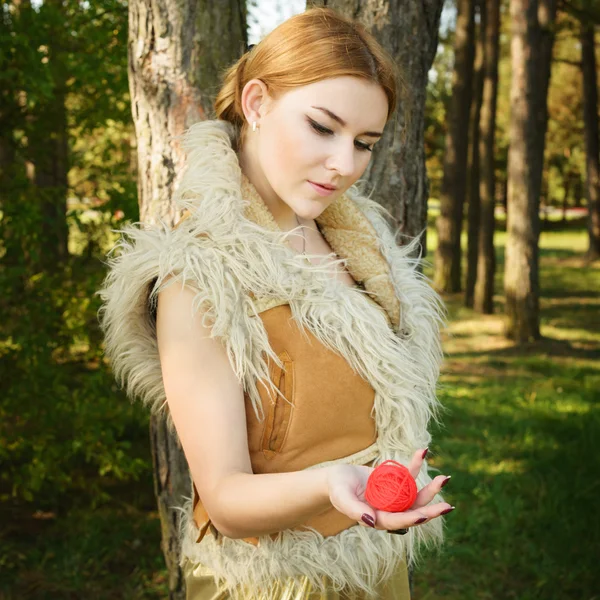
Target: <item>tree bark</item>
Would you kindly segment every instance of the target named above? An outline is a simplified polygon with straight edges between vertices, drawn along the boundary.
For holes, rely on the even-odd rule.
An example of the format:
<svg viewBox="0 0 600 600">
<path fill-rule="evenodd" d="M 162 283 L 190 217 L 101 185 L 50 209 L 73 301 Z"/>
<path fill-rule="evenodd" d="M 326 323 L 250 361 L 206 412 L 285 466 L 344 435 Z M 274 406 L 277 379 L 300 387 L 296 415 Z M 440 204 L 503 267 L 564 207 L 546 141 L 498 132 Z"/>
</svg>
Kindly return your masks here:
<svg viewBox="0 0 600 600">
<path fill-rule="evenodd" d="M 567 220 L 568 200 L 569 194 L 570 192 L 573 175 L 572 173 L 567 173 L 565 181 L 565 185 L 564 194 L 562 205 L 562 221 L 565 225 Z"/>
<path fill-rule="evenodd" d="M 476 282 L 479 244 L 480 218 L 480 193 L 479 189 L 480 175 L 480 150 L 479 146 L 480 134 L 480 121 L 483 97 L 483 89 L 485 38 L 485 0 L 476 0 L 476 5 L 480 18 L 475 37 L 475 55 L 473 79 L 473 99 L 471 107 L 468 161 L 468 172 L 469 183 L 467 197 L 468 210 L 467 225 L 467 269 L 465 291 L 465 306 L 473 308 L 474 300 L 474 290 Z"/>
<path fill-rule="evenodd" d="M 469 120 L 472 91 L 474 48 L 474 0 L 457 0 L 457 16 L 455 38 L 455 62 L 453 76 L 452 95 L 447 119 L 448 129 L 445 149 L 443 175 L 440 198 L 440 214 L 437 220 L 438 246 L 435 255 L 434 268 L 434 283 L 440 291 L 452 293 L 461 291 L 461 234 L 463 218 L 463 209 L 467 183 L 467 163 Z"/>
<path fill-rule="evenodd" d="M 495 133 L 497 98 L 500 21 L 500 0 L 488 0 L 482 3 L 482 27 L 485 32 L 483 100 L 480 121 L 480 137 L 479 141 L 480 167 L 479 193 L 480 197 L 480 216 L 479 245 L 476 282 L 474 294 L 474 309 L 485 314 L 493 314 L 493 302 L 495 266 L 496 262 L 494 244 L 495 218 Z"/>
<path fill-rule="evenodd" d="M 429 184 L 425 167 L 424 136 L 424 121 L 425 99 L 428 76 L 437 49 L 439 24 L 443 0 L 425 0 L 418 2 L 407 0 L 315 0 L 307 3 L 314 6 L 327 6 L 346 16 L 361 22 L 378 40 L 399 66 L 409 95 L 402 97 L 396 115 L 386 127 L 382 141 L 375 146 L 370 164 L 363 178 L 374 191 L 373 197 L 389 210 L 397 221 L 402 234 L 410 238 L 420 236 L 424 254 L 426 247 L 427 202 L 429 191 Z"/>
<path fill-rule="evenodd" d="M 511 141 L 508 164 L 508 205 L 505 271 L 506 321 L 505 335 L 518 343 L 539 339 L 539 274 L 538 270 L 539 210 L 545 138 L 547 123 L 547 94 L 550 76 L 551 60 L 554 37 L 553 27 L 556 11 L 556 0 L 510 0 L 510 11 L 512 23 L 511 60 L 512 64 L 510 137 Z"/>
<path fill-rule="evenodd" d="M 48 64 L 51 88 L 51 93 L 44 95 L 32 110 L 28 125 L 29 157 L 34 166 L 34 177 L 43 227 L 34 248 L 28 248 L 35 268 L 51 271 L 68 258 L 67 198 L 68 192 L 69 151 L 66 102 L 68 71 L 66 60 L 66 55 L 69 50 L 66 33 L 58 30 L 50 30 L 48 48 Z M 57 23 L 62 18 L 66 19 L 65 7 L 60 0 L 48 0 L 47 6 Z"/>
<path fill-rule="evenodd" d="M 187 0 L 157 0 L 151 3 L 140 0 L 131 0 L 129 4 L 129 80 L 133 116 L 137 140 L 138 188 L 141 221 L 154 224 L 160 219 L 172 225 L 178 216 L 172 198 L 183 168 L 184 156 L 179 144 L 172 140 L 195 122 L 212 116 L 212 103 L 218 88 L 220 71 L 239 57 L 246 47 L 246 9 L 244 0 L 229 0 L 217 3 Z M 169 573 L 170 599 L 185 599 L 185 585 L 179 565 L 180 551 L 178 536 L 180 513 L 176 509 L 191 492 L 188 467 L 177 437 L 169 434 L 165 422 L 152 416 L 150 431 L 155 480 L 155 488 L 162 528 L 162 547 Z"/>
<path fill-rule="evenodd" d="M 593 260 L 600 258 L 600 173 L 598 117 L 598 99 L 596 61 L 594 46 L 594 25 L 588 22 L 582 22 L 580 35 L 582 50 L 584 129 L 586 153 L 586 191 L 588 210 L 588 226 L 589 244 L 586 259 Z"/>
<path fill-rule="evenodd" d="M 34 182 L 37 188 L 44 228 L 40 236 L 40 245 L 36 250 L 38 254 L 35 261 L 45 270 L 51 270 L 66 260 L 68 253 L 67 203 L 69 159 L 67 122 L 67 114 L 65 105 L 66 85 L 66 73 L 58 73 L 55 68 L 54 78 L 55 90 L 53 96 L 37 108 L 31 135 L 31 159 L 35 168 Z"/>
</svg>

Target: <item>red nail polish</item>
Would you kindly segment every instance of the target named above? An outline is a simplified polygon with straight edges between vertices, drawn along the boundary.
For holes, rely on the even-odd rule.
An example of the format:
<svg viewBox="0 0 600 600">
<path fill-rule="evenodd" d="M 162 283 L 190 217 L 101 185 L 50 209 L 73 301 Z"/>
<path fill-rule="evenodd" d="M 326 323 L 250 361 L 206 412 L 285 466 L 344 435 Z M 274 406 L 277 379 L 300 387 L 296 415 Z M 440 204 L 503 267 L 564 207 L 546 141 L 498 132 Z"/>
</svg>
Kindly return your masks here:
<svg viewBox="0 0 600 600">
<path fill-rule="evenodd" d="M 422 517 L 424 518 L 420 518 L 413 524 L 417 525 L 422 523 L 428 520 L 427 519 L 426 517 Z"/>
<path fill-rule="evenodd" d="M 449 513 L 454 510 L 455 510 L 455 507 L 453 506 L 441 512 L 440 515 L 444 515 Z"/>
<path fill-rule="evenodd" d="M 452 476 L 449 476 L 442 482 L 441 487 L 442 488 L 450 481 L 451 477 Z"/>
<path fill-rule="evenodd" d="M 422 455 L 422 459 L 425 459 L 426 455 L 427 457 L 428 452 L 428 448 L 426 448 L 423 453 Z"/>
<path fill-rule="evenodd" d="M 364 513 L 361 517 L 362 521 L 369 526 L 374 528 L 375 526 L 375 522 L 372 516 L 366 513 Z"/>
</svg>

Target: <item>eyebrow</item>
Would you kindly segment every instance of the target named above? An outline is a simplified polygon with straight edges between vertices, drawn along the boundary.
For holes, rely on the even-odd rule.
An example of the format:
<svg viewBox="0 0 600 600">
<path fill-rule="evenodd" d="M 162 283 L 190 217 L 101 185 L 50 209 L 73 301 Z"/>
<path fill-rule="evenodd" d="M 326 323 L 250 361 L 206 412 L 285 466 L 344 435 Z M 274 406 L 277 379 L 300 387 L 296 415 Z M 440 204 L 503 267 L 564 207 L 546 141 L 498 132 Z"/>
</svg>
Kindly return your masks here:
<svg viewBox="0 0 600 600">
<path fill-rule="evenodd" d="M 345 127 L 347 124 L 343 119 L 328 109 L 323 107 L 316 106 L 312 106 L 312 108 L 319 110 L 323 112 L 342 126 Z M 367 131 L 360 134 L 359 135 L 371 137 L 380 137 L 383 135 L 382 132 L 371 131 Z"/>
</svg>

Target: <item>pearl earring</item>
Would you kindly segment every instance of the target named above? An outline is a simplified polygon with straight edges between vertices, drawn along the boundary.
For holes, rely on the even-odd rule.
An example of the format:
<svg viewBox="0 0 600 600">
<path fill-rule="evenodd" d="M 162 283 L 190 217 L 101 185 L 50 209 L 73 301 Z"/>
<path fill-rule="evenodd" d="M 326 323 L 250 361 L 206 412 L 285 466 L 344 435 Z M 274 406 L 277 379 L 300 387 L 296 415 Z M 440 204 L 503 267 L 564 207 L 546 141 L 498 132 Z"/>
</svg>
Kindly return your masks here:
<svg viewBox="0 0 600 600">
<path fill-rule="evenodd" d="M 255 132 L 256 132 L 257 128 L 257 125 L 256 121 L 253 121 L 252 124 L 252 131 Z"/>
</svg>

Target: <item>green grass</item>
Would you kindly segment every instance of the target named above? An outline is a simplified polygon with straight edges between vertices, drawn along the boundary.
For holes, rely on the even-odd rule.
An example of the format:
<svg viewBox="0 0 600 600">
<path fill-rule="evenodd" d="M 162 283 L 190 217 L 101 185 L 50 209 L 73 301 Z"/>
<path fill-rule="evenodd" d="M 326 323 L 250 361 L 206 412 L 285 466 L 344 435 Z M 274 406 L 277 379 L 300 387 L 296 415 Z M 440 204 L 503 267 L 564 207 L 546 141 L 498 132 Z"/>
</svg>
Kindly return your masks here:
<svg viewBox="0 0 600 600">
<path fill-rule="evenodd" d="M 600 489 L 600 456 L 595 445 L 600 433 L 600 265 L 585 266 L 579 257 L 587 249 L 585 232 L 543 232 L 541 240 L 541 330 L 544 340 L 518 349 L 502 338 L 502 316 L 481 316 L 463 307 L 460 296 L 448 297 L 449 325 L 445 338 L 446 363 L 441 380 L 440 398 L 446 409 L 443 426 L 435 429 L 432 465 L 453 476 L 445 495 L 458 509 L 446 517 L 447 541 L 441 552 L 426 555 L 415 574 L 415 598 L 419 600 L 455 600 L 486 599 L 551 600 L 600 598 L 600 570 L 597 565 L 600 542 L 600 522 L 595 513 L 595 498 Z M 501 284 L 504 235 L 498 235 L 499 263 L 495 303 L 501 311 L 503 303 Z"/>
<path fill-rule="evenodd" d="M 600 453 L 594 443 L 600 438 L 600 368 L 599 364 L 600 334 L 600 266 L 584 266 L 579 257 L 587 249 L 584 231 L 546 232 L 541 237 L 542 342 L 517 349 L 502 338 L 502 269 L 504 233 L 497 236 L 499 262 L 495 302 L 499 315 L 482 316 L 462 307 L 459 295 L 447 298 L 450 324 L 443 340 L 447 358 L 441 379 L 440 398 L 446 409 L 442 427 L 434 429 L 431 464 L 454 477 L 445 490 L 447 499 L 458 508 L 446 517 L 447 541 L 440 553 L 427 553 L 416 571 L 414 600 L 590 600 L 600 597 L 600 570 L 597 566 L 600 543 L 600 524 L 594 499 L 600 490 Z M 61 510 L 41 512 L 35 501 L 27 505 L 0 505 L 0 599 L 156 600 L 168 597 L 167 575 L 160 549 L 160 525 L 155 506 L 151 479 L 110 490 L 114 499 L 90 510 L 83 500 L 66 502 Z M 150 457 L 149 445 L 135 451 Z M 428 235 L 430 248 L 435 246 L 435 234 Z"/>
<path fill-rule="evenodd" d="M 78 599 L 95 600 L 158 600 L 168 597 L 167 575 L 160 549 L 160 522 L 156 511 L 151 481 L 146 481 L 135 489 L 122 489 L 119 501 L 112 501 L 97 509 L 73 508 L 61 513 L 44 512 L 23 506 L 2 508 L 2 552 L 0 556 L 0 600 L 34 599 L 39 600 Z"/>
</svg>

